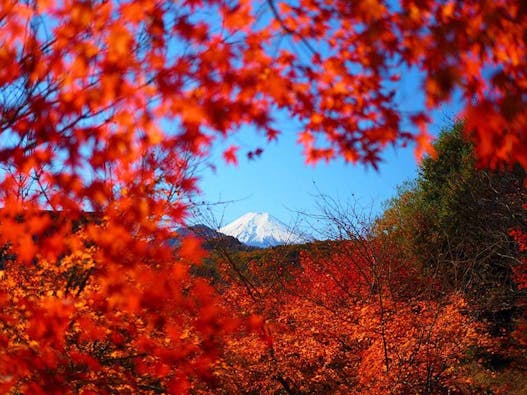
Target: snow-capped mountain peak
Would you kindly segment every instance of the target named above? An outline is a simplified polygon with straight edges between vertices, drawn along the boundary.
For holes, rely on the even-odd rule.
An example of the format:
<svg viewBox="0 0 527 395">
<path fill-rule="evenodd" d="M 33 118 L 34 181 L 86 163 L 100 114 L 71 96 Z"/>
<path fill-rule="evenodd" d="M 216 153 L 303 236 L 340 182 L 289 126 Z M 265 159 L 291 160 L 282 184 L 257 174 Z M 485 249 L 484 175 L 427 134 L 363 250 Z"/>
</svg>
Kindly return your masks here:
<svg viewBox="0 0 527 395">
<path fill-rule="evenodd" d="M 266 247 L 284 244 L 292 244 L 306 242 L 303 238 L 292 232 L 280 221 L 272 216 L 268 213 L 259 213 L 249 212 L 225 226 L 220 228 L 220 232 L 235 237 L 239 240 L 248 245 L 259 247 Z"/>
</svg>

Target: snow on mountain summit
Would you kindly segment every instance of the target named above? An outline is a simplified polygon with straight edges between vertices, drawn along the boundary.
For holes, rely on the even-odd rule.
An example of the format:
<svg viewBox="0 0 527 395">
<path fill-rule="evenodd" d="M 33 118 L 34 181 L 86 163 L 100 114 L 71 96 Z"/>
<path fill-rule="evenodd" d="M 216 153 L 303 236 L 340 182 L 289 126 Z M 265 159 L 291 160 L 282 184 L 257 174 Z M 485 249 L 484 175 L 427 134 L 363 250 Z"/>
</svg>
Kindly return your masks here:
<svg viewBox="0 0 527 395">
<path fill-rule="evenodd" d="M 292 244 L 306 242 L 303 238 L 290 231 L 282 222 L 267 213 L 257 213 L 249 212 L 225 226 L 220 228 L 220 232 L 235 237 L 239 240 L 248 245 L 259 247 L 266 247 L 284 244 Z"/>
</svg>

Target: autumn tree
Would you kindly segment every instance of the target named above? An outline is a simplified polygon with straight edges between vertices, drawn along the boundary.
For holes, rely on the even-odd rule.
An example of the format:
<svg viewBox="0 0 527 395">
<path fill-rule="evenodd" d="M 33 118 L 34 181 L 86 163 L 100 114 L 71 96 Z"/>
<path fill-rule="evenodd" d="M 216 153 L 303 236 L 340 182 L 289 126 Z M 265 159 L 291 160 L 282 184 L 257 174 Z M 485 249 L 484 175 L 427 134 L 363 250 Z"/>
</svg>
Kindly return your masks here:
<svg viewBox="0 0 527 395">
<path fill-rule="evenodd" d="M 223 302 L 233 311 L 259 327 L 256 331 L 244 330 L 229 336 L 221 359 L 215 368 L 219 391 L 223 393 L 244 392 L 301 394 L 306 393 L 436 393 L 444 391 L 475 391 L 484 388 L 472 383 L 465 366 L 475 348 L 485 349 L 488 344 L 483 329 L 470 314 L 462 295 L 453 292 L 439 296 L 435 291 L 436 283 L 422 274 L 408 257 L 400 253 L 397 241 L 388 234 L 378 234 L 373 223 L 357 213 L 355 206 L 347 207 L 323 196 L 326 210 L 321 216 L 330 217 L 340 238 L 335 240 L 319 241 L 302 246 L 297 261 L 288 262 L 285 247 L 248 252 L 245 261 L 238 256 L 216 261 L 217 267 L 224 268 L 224 280 L 219 287 Z"/>
<path fill-rule="evenodd" d="M 412 256 L 405 254 L 399 239 L 388 232 L 379 231 L 377 222 L 358 211 L 356 204 L 347 205 L 323 196 L 323 217 L 329 218 L 338 236 L 338 241 L 326 242 L 329 246 L 325 251 L 314 247 L 305 254 L 302 261 L 302 271 L 296 279 L 293 294 L 323 308 L 333 321 L 339 321 L 342 328 L 339 336 L 360 355 L 355 365 L 357 382 L 350 389 L 357 393 L 437 393 L 448 390 L 459 391 L 476 390 L 468 384 L 468 380 L 462 364 L 470 347 L 486 347 L 484 332 L 469 314 L 462 296 L 453 292 L 441 295 L 437 293 L 437 279 L 423 274 Z"/>
<path fill-rule="evenodd" d="M 471 349 L 487 346 L 487 340 L 474 318 L 470 316 L 462 296 L 454 293 L 442 298 L 431 298 L 429 294 L 409 291 L 410 282 L 422 289 L 408 273 L 402 270 L 403 264 L 395 265 L 396 250 L 383 250 L 388 246 L 373 242 L 365 247 L 366 240 L 319 242 L 306 248 L 301 254 L 300 267 L 289 267 L 281 282 L 260 281 L 248 288 L 246 282 L 231 280 L 222 290 L 222 302 L 257 326 L 257 331 L 240 331 L 228 337 L 224 354 L 215 368 L 219 393 L 302 393 L 439 393 L 445 391 L 476 391 L 483 388 L 472 383 L 464 365 Z M 371 255 L 365 255 L 365 249 L 377 256 L 378 260 L 374 265 Z M 250 269 L 252 276 L 258 277 L 259 267 Z M 276 270 L 287 269 L 277 261 Z M 375 275 L 377 270 L 383 277 Z"/>
</svg>

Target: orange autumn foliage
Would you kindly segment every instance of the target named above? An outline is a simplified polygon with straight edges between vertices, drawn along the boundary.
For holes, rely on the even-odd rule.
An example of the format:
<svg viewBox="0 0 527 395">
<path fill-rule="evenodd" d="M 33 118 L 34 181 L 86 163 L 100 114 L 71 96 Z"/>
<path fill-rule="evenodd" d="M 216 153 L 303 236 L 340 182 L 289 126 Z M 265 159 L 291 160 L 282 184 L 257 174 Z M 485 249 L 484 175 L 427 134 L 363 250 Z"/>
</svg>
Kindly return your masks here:
<svg viewBox="0 0 527 395">
<path fill-rule="evenodd" d="M 469 309 L 460 295 L 432 299 L 415 288 L 415 297 L 409 297 L 404 285 L 390 287 L 388 277 L 378 278 L 374 286 L 357 286 L 363 273 L 371 270 L 362 255 L 364 248 L 378 248 L 354 242 L 352 247 L 333 245 L 330 253 L 322 255 L 315 249 L 303 254 L 300 268 L 292 269 L 295 274 L 288 281 L 264 280 L 250 294 L 245 284 L 232 282 L 222 292 L 222 299 L 227 306 L 242 316 L 257 312 L 263 320 L 263 326 L 255 331 L 241 331 L 227 337 L 224 354 L 214 373 L 218 380 L 220 393 L 233 393 L 241 390 L 254 393 L 358 393 L 373 394 L 396 393 L 462 393 L 479 390 L 463 367 L 463 362 L 471 348 L 488 346 L 489 340 L 482 327 L 469 314 Z M 417 285 L 417 278 L 400 277 L 396 280 Z M 259 279 L 264 278 L 255 268 Z M 277 266 L 283 265 L 278 258 Z"/>
<path fill-rule="evenodd" d="M 228 137 L 248 126 L 256 127 L 270 142 L 280 134 L 275 119 L 276 109 L 296 119 L 307 162 L 339 158 L 376 166 L 386 145 L 416 143 L 418 156 L 430 149 L 428 110 L 436 109 L 459 91 L 468 135 L 474 140 L 480 163 L 498 166 L 516 163 L 527 166 L 527 144 L 525 140 L 527 87 L 525 47 L 526 5 L 520 0 L 450 1 L 418 0 L 353 2 L 346 1 L 250 2 L 122 0 L 118 1 L 0 0 L 0 243 L 7 257 L 0 299 L 3 323 L 0 386 L 3 392 L 66 393 L 162 391 L 170 393 L 187 393 L 197 378 L 208 380 L 222 347 L 222 335 L 236 326 L 217 305 L 218 297 L 206 282 L 190 277 L 188 265 L 199 263 L 204 254 L 195 241 L 184 242 L 179 253 L 169 245 L 173 226 L 186 220 L 185 197 L 197 190 L 196 181 L 188 172 L 188 157 L 204 157 L 216 139 Z M 421 109 L 410 115 L 398 107 L 395 92 L 400 71 L 419 69 L 425 98 Z M 86 210 L 95 212 L 101 223 L 89 222 L 74 230 Z M 236 146 L 230 146 L 223 158 L 236 164 Z M 416 125 L 421 131 L 415 135 L 403 125 Z M 62 214 L 59 221 L 45 210 Z"/>
<path fill-rule="evenodd" d="M 0 354 L 1 387 L 3 392 L 20 391 L 24 393 L 90 393 L 130 393 L 160 391 L 186 392 L 196 382 L 212 380 L 210 366 L 220 350 L 218 340 L 225 330 L 230 331 L 238 325 L 224 316 L 222 309 L 211 304 L 215 298 L 212 288 L 201 281 L 190 281 L 187 271 L 189 263 L 182 260 L 173 261 L 171 269 L 140 264 L 131 269 L 96 265 L 100 250 L 83 237 L 86 246 L 53 262 L 40 260 L 32 265 L 22 265 L 15 261 L 7 261 L 0 286 L 2 294 L 2 350 Z"/>
</svg>

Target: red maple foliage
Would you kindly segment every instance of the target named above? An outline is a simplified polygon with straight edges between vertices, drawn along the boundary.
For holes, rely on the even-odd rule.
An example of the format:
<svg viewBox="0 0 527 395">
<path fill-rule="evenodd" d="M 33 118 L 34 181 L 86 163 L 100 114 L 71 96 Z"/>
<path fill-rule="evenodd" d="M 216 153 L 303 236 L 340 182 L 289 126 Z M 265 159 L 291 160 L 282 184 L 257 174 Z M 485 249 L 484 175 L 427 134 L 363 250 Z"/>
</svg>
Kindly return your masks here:
<svg viewBox="0 0 527 395">
<path fill-rule="evenodd" d="M 228 137 L 248 124 L 257 128 L 270 140 L 277 138 L 279 128 L 273 116 L 278 109 L 300 121 L 299 139 L 309 163 L 339 157 L 376 166 L 383 148 L 390 143 L 417 143 L 417 155 L 430 150 L 427 112 L 438 107 L 458 91 L 465 105 L 462 113 L 482 164 L 496 166 L 518 162 L 527 167 L 525 132 L 526 77 L 525 36 L 527 9 L 523 1 L 504 0 L 367 2 L 327 1 L 274 2 L 162 1 L 141 0 L 105 1 L 1 0 L 0 5 L 0 166 L 0 242 L 7 257 L 1 299 L 3 329 L 0 380 L 3 391 L 40 393 L 165 391 L 175 393 L 188 391 L 192 377 L 209 377 L 211 362 L 217 357 L 223 331 L 232 330 L 233 322 L 225 318 L 209 285 L 190 277 L 187 264 L 199 262 L 202 252 L 191 239 L 174 254 L 167 242 L 173 236 L 170 225 L 184 221 L 187 208 L 182 197 L 196 190 L 196 180 L 186 172 L 189 156 L 203 156 L 217 137 Z M 400 71 L 419 69 L 425 94 L 425 109 L 409 115 L 398 108 L 394 90 Z M 81 220 L 85 210 L 94 210 L 102 222 L 88 224 L 74 231 L 73 223 Z M 65 213 L 63 221 L 56 222 L 44 209 Z M 236 163 L 235 147 L 226 150 L 225 160 Z M 408 121 L 420 128 L 416 135 L 403 128 Z M 90 247 L 89 262 L 81 255 Z"/>
<path fill-rule="evenodd" d="M 377 240 L 367 241 L 332 243 L 330 249 L 322 253 L 315 248 L 303 253 L 299 267 L 289 269 L 290 276 L 284 273 L 278 278 L 263 277 L 258 267 L 250 273 L 262 282 L 249 289 L 244 281 L 232 282 L 222 293 L 222 300 L 228 307 L 244 317 L 257 313 L 260 320 L 256 331 L 242 330 L 227 337 L 224 354 L 214 371 L 222 391 L 229 393 L 241 391 L 259 393 L 410 393 L 461 393 L 477 390 L 462 364 L 471 347 L 487 347 L 488 339 L 481 327 L 468 313 L 468 307 L 460 295 L 455 294 L 442 297 L 432 296 L 415 275 L 398 275 L 396 271 L 408 265 L 396 264 L 395 258 L 381 268 L 375 268 L 374 255 L 380 263 L 382 257 L 395 256 L 394 251 L 384 251 Z M 274 263 L 277 268 L 285 266 L 279 257 Z M 414 293 L 409 292 L 409 285 L 414 285 Z M 396 285 L 395 281 L 408 283 Z"/>
</svg>

